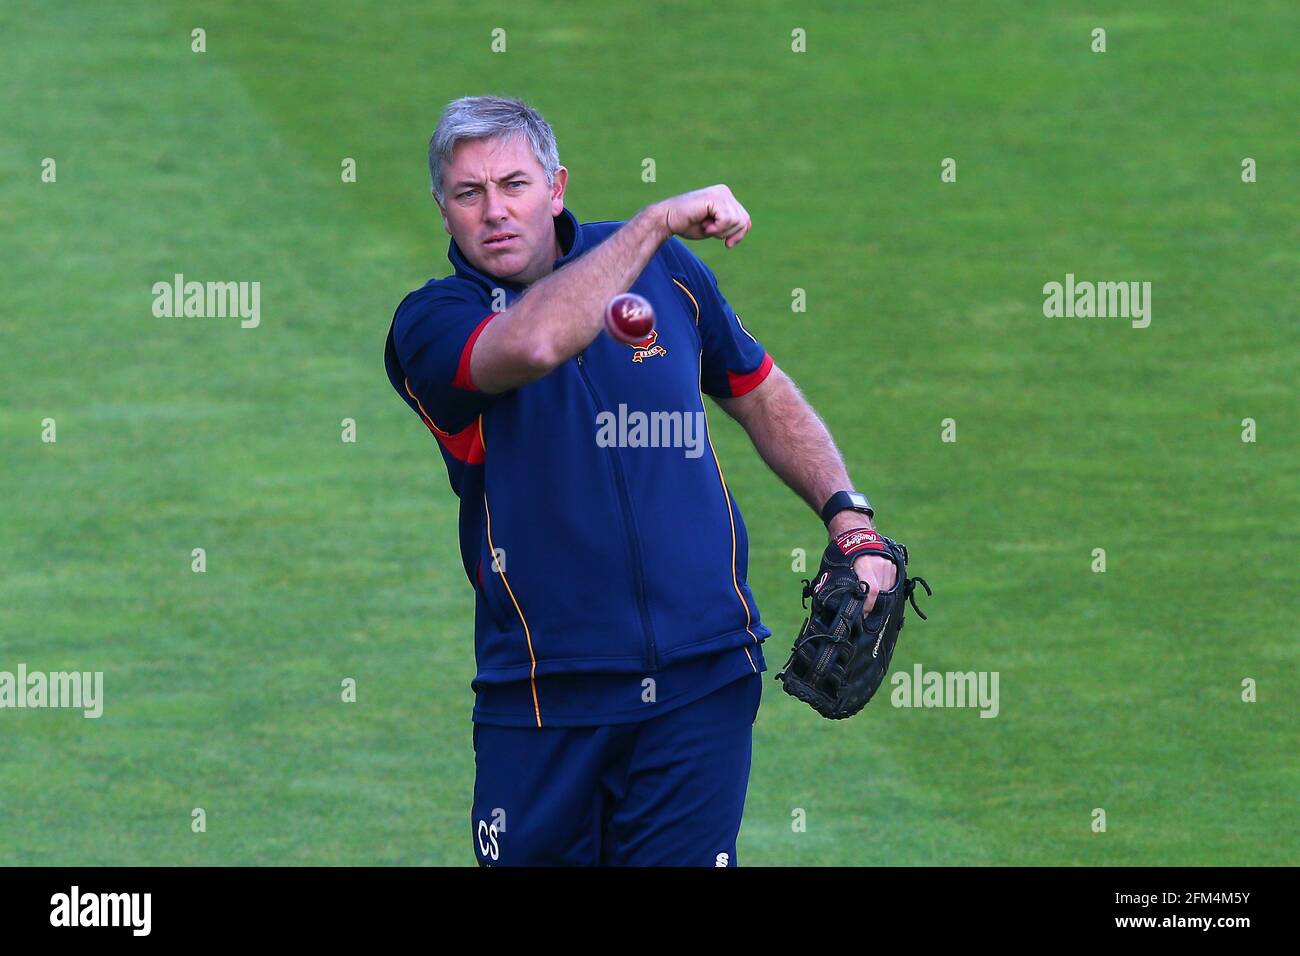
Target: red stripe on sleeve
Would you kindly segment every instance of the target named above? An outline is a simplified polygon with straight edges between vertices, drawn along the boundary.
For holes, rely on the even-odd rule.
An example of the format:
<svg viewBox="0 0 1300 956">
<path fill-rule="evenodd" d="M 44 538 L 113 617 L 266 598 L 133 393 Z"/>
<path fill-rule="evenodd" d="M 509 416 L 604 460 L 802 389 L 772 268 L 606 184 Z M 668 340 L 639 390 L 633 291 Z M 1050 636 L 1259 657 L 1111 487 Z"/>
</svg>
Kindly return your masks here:
<svg viewBox="0 0 1300 956">
<path fill-rule="evenodd" d="M 463 349 L 459 360 L 458 367 L 451 386 L 470 391 L 478 391 L 471 380 L 470 369 L 470 361 L 473 347 L 477 339 L 489 321 L 499 314 L 494 312 L 486 316 L 478 325 L 470 335 Z"/>
<path fill-rule="evenodd" d="M 739 375 L 728 370 L 727 374 L 731 397 L 739 397 L 754 389 L 763 382 L 770 372 L 773 364 L 770 354 L 765 354 L 760 366 L 750 373 Z"/>
</svg>

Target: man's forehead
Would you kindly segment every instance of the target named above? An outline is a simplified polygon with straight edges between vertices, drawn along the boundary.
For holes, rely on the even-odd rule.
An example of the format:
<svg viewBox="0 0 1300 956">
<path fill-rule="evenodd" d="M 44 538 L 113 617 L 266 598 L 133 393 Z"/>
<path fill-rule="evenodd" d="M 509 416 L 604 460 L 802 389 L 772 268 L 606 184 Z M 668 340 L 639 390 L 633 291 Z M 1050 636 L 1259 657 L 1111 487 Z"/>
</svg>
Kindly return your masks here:
<svg viewBox="0 0 1300 956">
<path fill-rule="evenodd" d="M 451 166 L 458 172 L 472 172 L 476 174 L 485 169 L 495 175 L 521 169 L 536 169 L 539 165 L 523 137 L 519 135 L 508 135 L 482 139 L 464 140 L 458 143 L 454 151 Z"/>
</svg>

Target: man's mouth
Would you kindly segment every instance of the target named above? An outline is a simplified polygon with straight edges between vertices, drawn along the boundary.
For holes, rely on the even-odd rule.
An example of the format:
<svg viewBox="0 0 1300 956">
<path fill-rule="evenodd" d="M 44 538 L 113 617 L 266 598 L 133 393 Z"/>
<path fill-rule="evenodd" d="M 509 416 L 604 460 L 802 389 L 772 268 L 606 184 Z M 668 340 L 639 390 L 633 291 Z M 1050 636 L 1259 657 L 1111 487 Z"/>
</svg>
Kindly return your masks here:
<svg viewBox="0 0 1300 956">
<path fill-rule="evenodd" d="M 490 247 L 495 248 L 509 245 L 513 241 L 517 240 L 518 236 L 515 234 L 499 234 L 484 241 L 484 245 Z"/>
</svg>

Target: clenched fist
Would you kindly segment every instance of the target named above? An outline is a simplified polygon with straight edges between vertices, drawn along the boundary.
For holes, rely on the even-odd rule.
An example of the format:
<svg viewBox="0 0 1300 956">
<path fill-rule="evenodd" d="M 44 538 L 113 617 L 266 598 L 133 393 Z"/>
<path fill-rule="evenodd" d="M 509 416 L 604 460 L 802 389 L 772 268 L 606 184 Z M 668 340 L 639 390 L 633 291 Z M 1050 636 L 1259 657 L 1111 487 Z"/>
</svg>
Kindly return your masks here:
<svg viewBox="0 0 1300 956">
<path fill-rule="evenodd" d="M 726 185 L 719 184 L 676 196 L 659 202 L 656 206 L 668 235 L 675 235 L 692 240 L 711 238 L 723 239 L 728 249 L 740 243 L 752 227 L 752 221 L 748 213 Z"/>
</svg>

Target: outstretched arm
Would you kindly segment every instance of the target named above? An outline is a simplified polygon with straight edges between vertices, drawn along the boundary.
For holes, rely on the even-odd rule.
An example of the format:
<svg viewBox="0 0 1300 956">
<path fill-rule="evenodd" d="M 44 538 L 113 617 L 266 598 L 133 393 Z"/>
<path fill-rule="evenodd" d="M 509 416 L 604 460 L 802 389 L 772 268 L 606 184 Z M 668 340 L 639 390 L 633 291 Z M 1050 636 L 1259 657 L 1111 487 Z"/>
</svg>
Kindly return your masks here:
<svg viewBox="0 0 1300 956">
<path fill-rule="evenodd" d="M 490 394 L 507 391 L 538 379 L 586 348 L 602 332 L 604 306 L 615 294 L 627 291 L 663 244 L 675 235 L 697 240 L 717 237 L 730 249 L 741 242 L 753 225 L 748 213 L 724 183 L 669 198 L 645 207 L 595 248 L 535 282 L 520 299 L 486 325 L 473 346 L 469 366 L 470 380 L 477 390 Z M 555 215 L 562 207 L 558 191 L 552 203 Z"/>
</svg>

